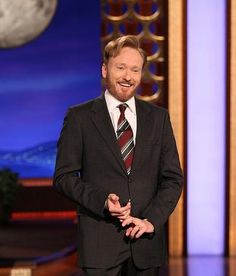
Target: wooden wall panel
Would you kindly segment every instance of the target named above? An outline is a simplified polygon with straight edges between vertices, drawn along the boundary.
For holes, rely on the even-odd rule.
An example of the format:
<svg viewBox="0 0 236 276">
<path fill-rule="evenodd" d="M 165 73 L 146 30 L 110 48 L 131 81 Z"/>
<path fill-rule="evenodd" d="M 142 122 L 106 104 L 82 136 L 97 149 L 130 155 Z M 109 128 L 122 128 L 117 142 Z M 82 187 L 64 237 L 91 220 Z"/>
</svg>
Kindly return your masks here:
<svg viewBox="0 0 236 276">
<path fill-rule="evenodd" d="M 185 126 L 184 118 L 185 86 L 184 82 L 185 76 L 185 36 L 184 20 L 185 16 L 184 0 L 169 0 L 168 5 L 168 23 L 169 27 L 168 34 L 168 83 L 169 90 L 168 95 L 169 110 L 170 116 L 173 126 L 182 167 L 184 167 L 184 124 Z M 169 222 L 169 252 L 170 256 L 182 256 L 184 252 L 184 209 L 184 196 L 182 195 L 177 207 L 177 208 L 171 216 Z"/>
<path fill-rule="evenodd" d="M 229 153 L 230 157 L 229 168 L 229 198 L 230 202 L 229 209 L 229 256 L 236 256 L 236 0 L 230 0 L 230 9 L 227 13 L 230 17 L 230 27 L 229 25 L 230 33 L 230 43 L 229 47 L 230 55 L 229 66 L 230 76 L 229 74 L 230 80 L 230 92 L 229 90 L 230 96 L 230 118 L 229 122 L 230 132 L 230 144 Z"/>
</svg>

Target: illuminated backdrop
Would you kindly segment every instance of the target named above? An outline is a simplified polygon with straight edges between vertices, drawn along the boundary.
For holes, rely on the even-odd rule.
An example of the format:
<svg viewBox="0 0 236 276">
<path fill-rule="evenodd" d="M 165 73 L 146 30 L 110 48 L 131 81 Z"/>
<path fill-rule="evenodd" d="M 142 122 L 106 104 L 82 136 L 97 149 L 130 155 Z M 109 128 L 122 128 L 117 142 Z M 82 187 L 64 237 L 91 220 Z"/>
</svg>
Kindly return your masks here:
<svg viewBox="0 0 236 276">
<path fill-rule="evenodd" d="M 56 142 L 58 138 L 66 110 L 70 106 L 90 99 L 100 95 L 101 90 L 100 85 L 100 10 L 99 1 L 93 1 L 93 5 L 88 1 L 70 0 L 72 1 L 59 1 L 55 16 L 47 30 L 39 37 L 30 43 L 18 48 L 0 50 L 0 58 L 1 62 L 0 73 L 0 127 L 1 131 L 0 140 L 0 167 L 9 167 L 18 172 L 21 177 L 51 177 L 54 169 Z"/>
</svg>

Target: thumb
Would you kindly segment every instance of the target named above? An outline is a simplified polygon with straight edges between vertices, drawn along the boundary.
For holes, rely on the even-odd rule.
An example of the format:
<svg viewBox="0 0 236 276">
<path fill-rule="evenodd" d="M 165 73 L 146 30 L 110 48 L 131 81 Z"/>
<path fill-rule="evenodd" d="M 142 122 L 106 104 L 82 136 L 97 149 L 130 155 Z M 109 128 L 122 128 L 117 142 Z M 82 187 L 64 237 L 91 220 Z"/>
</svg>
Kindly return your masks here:
<svg viewBox="0 0 236 276">
<path fill-rule="evenodd" d="M 119 201 L 119 197 L 115 194 L 110 194 L 108 197 L 108 199 L 114 203 L 118 201 Z"/>
</svg>

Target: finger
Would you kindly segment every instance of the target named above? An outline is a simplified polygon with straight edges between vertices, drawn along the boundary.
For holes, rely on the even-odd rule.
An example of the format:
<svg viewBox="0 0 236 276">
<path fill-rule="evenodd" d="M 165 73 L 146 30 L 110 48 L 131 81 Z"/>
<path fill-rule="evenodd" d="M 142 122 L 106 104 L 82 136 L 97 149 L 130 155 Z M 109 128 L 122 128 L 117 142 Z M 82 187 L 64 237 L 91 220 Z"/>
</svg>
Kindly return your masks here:
<svg viewBox="0 0 236 276">
<path fill-rule="evenodd" d="M 130 211 L 131 207 L 131 205 L 129 204 L 127 205 L 126 205 L 122 207 L 119 208 L 119 211 L 122 213 L 126 213 L 124 212 Z"/>
<path fill-rule="evenodd" d="M 131 233 L 133 228 L 131 227 L 129 227 L 126 231 L 125 235 L 128 236 L 130 236 Z"/>
<path fill-rule="evenodd" d="M 125 215 L 120 215 L 116 217 L 122 222 L 127 219 L 127 216 Z"/>
<path fill-rule="evenodd" d="M 120 215 L 119 216 L 118 218 L 124 220 L 128 218 L 130 214 L 130 210 L 127 211 Z"/>
<path fill-rule="evenodd" d="M 122 222 L 128 218 L 128 215 L 121 215 L 120 213 L 114 212 L 110 212 L 111 215 L 117 217 L 121 222 L 122 220 Z"/>
<path fill-rule="evenodd" d="M 130 215 L 131 211 L 131 204 L 128 204 L 126 205 L 128 209 L 125 211 L 127 215 Z"/>
<path fill-rule="evenodd" d="M 125 216 L 127 213 L 128 211 L 129 213 L 130 209 L 127 205 L 127 207 L 117 207 L 112 205 L 108 205 L 108 209 L 110 213 L 115 213 L 121 216 Z"/>
<path fill-rule="evenodd" d="M 124 227 L 133 223 L 133 218 L 131 217 L 129 217 L 122 222 L 122 226 Z"/>
<path fill-rule="evenodd" d="M 137 239 L 141 237 L 145 232 L 145 231 L 141 229 L 136 233 L 135 238 Z"/>
<path fill-rule="evenodd" d="M 137 226 L 134 226 L 130 234 L 131 239 L 134 239 L 136 235 L 140 229 L 139 226 L 135 225 Z"/>
<path fill-rule="evenodd" d="M 109 209 L 110 213 L 114 213 L 118 215 L 119 216 L 124 219 L 127 218 L 130 212 L 129 213 L 129 209 L 127 210 L 128 209 L 124 207 L 120 207 L 118 208 L 113 206 L 113 207 L 108 208 L 108 211 Z"/>
<path fill-rule="evenodd" d="M 116 216 L 118 219 L 122 219 L 123 221 L 128 218 L 127 217 L 126 215 L 123 215 L 118 212 L 114 211 L 110 211 L 110 213 L 112 216 Z"/>
<path fill-rule="evenodd" d="M 108 196 L 108 200 L 112 201 L 113 203 L 119 201 L 119 197 L 115 194 L 109 194 Z"/>
<path fill-rule="evenodd" d="M 122 225 L 123 227 L 127 225 L 133 224 L 136 225 L 140 225 L 142 222 L 140 219 L 133 217 L 129 215 L 127 219 L 125 219 Z"/>
<path fill-rule="evenodd" d="M 115 217 L 119 218 L 120 214 L 112 212 L 110 212 L 110 215 Z"/>
<path fill-rule="evenodd" d="M 107 203 L 108 209 L 111 213 L 112 212 L 119 213 L 120 211 L 119 210 L 121 207 L 119 203 L 119 201 L 118 201 L 115 203 L 111 201 L 108 200 L 108 205 Z"/>
<path fill-rule="evenodd" d="M 129 200 L 125 206 L 131 206 L 131 201 Z"/>
</svg>

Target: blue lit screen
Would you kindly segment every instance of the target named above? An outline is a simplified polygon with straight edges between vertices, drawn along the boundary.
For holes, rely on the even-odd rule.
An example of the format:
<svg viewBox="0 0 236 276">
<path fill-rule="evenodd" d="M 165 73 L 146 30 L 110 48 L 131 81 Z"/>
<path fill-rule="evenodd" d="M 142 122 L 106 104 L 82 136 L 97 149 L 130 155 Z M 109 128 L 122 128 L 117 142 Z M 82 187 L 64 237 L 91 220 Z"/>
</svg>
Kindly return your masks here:
<svg viewBox="0 0 236 276">
<path fill-rule="evenodd" d="M 0 49 L 0 158 L 0 168 L 8 167 L 17 172 L 21 178 L 32 178 L 51 177 L 54 171 L 56 148 L 56 143 L 60 133 L 64 116 L 68 107 L 101 95 L 100 76 L 100 12 L 99 1 L 80 1 L 76 0 L 64 1 L 60 0 L 58 5 L 56 13 L 49 27 L 37 38 L 31 42 L 20 47 L 11 49 Z"/>
</svg>

